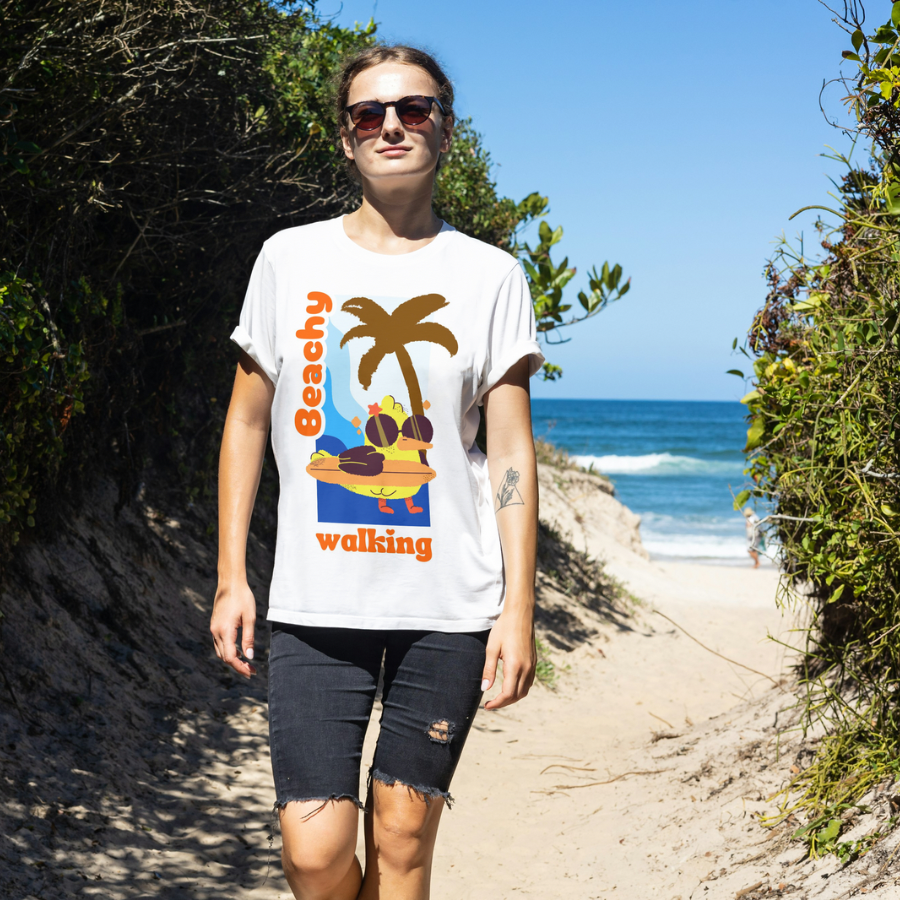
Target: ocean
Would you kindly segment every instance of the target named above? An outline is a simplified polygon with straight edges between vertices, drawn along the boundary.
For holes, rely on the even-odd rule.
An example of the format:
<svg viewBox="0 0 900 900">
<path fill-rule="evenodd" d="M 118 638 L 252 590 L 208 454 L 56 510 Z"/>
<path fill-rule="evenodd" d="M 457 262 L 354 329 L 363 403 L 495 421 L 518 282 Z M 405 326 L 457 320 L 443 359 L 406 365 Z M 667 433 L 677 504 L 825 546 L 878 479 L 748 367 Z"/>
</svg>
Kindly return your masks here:
<svg viewBox="0 0 900 900">
<path fill-rule="evenodd" d="M 610 478 L 621 502 L 640 515 L 642 540 L 652 557 L 692 559 L 715 563 L 748 563 L 743 516 L 732 508 L 732 493 L 737 494 L 745 484 L 743 447 L 746 439 L 745 407 L 737 402 L 533 399 L 532 408 L 534 434 L 566 449 L 579 465 L 592 467 Z"/>
</svg>

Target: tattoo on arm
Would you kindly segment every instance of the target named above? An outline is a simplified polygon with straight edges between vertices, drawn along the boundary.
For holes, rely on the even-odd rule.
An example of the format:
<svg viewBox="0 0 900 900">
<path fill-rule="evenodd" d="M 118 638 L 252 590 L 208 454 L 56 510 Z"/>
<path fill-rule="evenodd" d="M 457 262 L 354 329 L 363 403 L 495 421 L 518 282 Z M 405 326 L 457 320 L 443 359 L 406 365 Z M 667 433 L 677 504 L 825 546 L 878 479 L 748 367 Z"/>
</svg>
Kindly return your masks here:
<svg viewBox="0 0 900 900">
<path fill-rule="evenodd" d="M 496 498 L 499 504 L 498 511 L 508 506 L 517 505 L 524 505 L 524 501 L 517 487 L 520 475 L 515 469 L 509 468 L 505 474 L 504 480 L 499 489 Z"/>
</svg>

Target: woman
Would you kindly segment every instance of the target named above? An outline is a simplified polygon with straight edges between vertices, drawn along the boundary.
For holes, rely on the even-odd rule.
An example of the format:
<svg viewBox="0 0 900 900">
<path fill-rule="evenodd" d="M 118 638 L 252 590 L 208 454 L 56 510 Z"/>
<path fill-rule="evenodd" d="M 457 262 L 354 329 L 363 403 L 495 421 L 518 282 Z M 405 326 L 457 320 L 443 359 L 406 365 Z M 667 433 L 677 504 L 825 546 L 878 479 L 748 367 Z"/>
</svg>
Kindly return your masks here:
<svg viewBox="0 0 900 900">
<path fill-rule="evenodd" d="M 528 379 L 542 365 L 528 285 L 516 261 L 505 252 L 464 236 L 434 215 L 431 205 L 436 168 L 452 143 L 453 87 L 437 63 L 423 52 L 400 46 L 370 48 L 344 65 L 336 106 L 344 155 L 362 187 L 362 205 L 350 215 L 280 232 L 266 242 L 255 266 L 234 339 L 242 349 L 221 449 L 219 582 L 211 625 L 218 656 L 247 678 L 253 674 L 255 604 L 245 574 L 245 545 L 270 422 L 281 482 L 276 553 L 268 616 L 273 628 L 269 662 L 270 740 L 286 876 L 296 898 L 421 900 L 428 897 L 434 840 L 453 774 L 477 708 L 503 660 L 502 690 L 485 708 L 500 709 L 526 696 L 535 675 L 533 616 L 537 509 L 536 467 L 531 429 Z M 363 739 L 384 660 L 381 728 L 365 804 L 366 874 L 355 854 L 360 801 L 357 795 Z M 486 409 L 488 458 L 474 445 L 481 404 Z"/>
<path fill-rule="evenodd" d="M 764 549 L 764 538 L 761 525 L 761 520 L 750 506 L 745 506 L 742 511 L 745 518 L 745 528 L 748 552 L 754 563 L 753 568 L 759 568 L 760 563 L 759 555 Z"/>
</svg>

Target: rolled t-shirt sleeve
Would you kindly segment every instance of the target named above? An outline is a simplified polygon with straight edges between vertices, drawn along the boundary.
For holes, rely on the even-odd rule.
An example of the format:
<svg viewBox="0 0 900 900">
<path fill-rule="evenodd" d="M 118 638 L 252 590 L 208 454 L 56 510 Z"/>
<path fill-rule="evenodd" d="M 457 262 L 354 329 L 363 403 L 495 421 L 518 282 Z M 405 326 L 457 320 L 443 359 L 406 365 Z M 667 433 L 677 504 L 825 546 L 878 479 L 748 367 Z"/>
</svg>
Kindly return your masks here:
<svg viewBox="0 0 900 900">
<path fill-rule="evenodd" d="M 521 266 L 516 265 L 505 279 L 498 293 L 494 307 L 489 328 L 487 351 L 477 394 L 477 402 L 481 404 L 486 393 L 500 381 L 514 364 L 524 357 L 529 358 L 529 377 L 534 376 L 544 363 L 544 357 L 537 339 L 536 324 L 530 290 Z"/>
<path fill-rule="evenodd" d="M 253 268 L 238 323 L 230 338 L 255 361 L 274 384 L 278 384 L 278 368 L 275 349 L 275 281 L 272 266 L 263 249 L 258 256 Z"/>
</svg>

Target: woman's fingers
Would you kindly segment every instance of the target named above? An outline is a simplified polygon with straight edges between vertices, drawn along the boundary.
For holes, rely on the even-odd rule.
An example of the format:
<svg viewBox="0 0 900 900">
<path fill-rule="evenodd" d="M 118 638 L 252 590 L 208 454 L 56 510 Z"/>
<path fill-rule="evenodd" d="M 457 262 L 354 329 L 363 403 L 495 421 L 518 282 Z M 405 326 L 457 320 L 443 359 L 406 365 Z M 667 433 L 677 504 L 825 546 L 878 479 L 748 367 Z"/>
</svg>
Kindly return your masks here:
<svg viewBox="0 0 900 900">
<path fill-rule="evenodd" d="M 482 692 L 488 690 L 494 683 L 500 652 L 500 648 L 499 644 L 493 644 L 489 639 L 486 649 L 486 655 L 481 687 Z"/>
<path fill-rule="evenodd" d="M 256 669 L 247 660 L 252 659 L 254 639 L 255 618 L 249 608 L 243 611 L 222 609 L 214 611 L 210 628 L 214 641 L 217 656 L 241 675 L 247 678 L 256 673 Z M 242 631 L 242 643 L 246 659 L 241 658 L 239 646 L 237 640 L 239 627 Z"/>
<path fill-rule="evenodd" d="M 497 709 L 516 703 L 527 695 L 534 681 L 536 670 L 536 658 L 520 659 L 513 657 L 507 659 L 504 655 L 502 647 L 493 659 L 493 671 L 496 672 L 498 656 L 503 661 L 502 688 L 500 694 L 485 704 L 485 709 Z"/>
<path fill-rule="evenodd" d="M 528 679 L 530 666 L 520 661 L 504 659 L 503 665 L 502 688 L 500 694 L 485 704 L 485 709 L 498 709 L 512 704 L 525 697 L 529 691 L 530 685 Z"/>
<path fill-rule="evenodd" d="M 254 641 L 255 619 L 247 617 L 245 617 L 242 624 L 242 648 L 245 659 L 252 660 L 254 655 Z"/>
<path fill-rule="evenodd" d="M 243 650 L 244 661 L 236 660 L 240 664 L 233 667 L 248 678 L 257 671 L 250 661 L 254 656 L 254 643 L 255 619 L 245 615 L 242 624 L 242 639 L 241 643 Z"/>
</svg>

